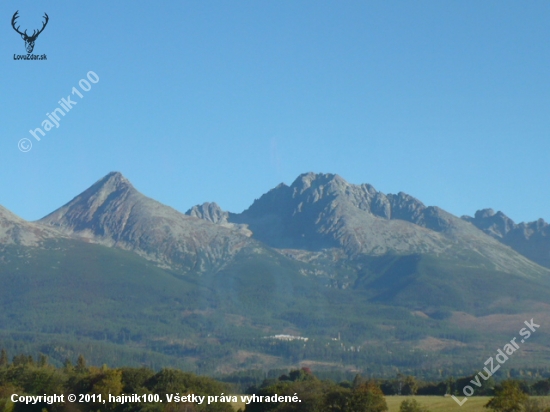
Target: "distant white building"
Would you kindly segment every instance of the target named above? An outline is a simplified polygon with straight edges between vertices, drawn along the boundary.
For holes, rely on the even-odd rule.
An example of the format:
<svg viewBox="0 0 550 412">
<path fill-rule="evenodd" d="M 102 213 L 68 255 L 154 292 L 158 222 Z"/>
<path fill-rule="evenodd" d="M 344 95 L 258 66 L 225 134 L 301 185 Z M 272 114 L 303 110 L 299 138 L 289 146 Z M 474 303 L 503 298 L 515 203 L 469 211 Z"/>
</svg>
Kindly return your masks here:
<svg viewBox="0 0 550 412">
<path fill-rule="evenodd" d="M 297 340 L 308 341 L 309 338 L 305 337 L 289 335 L 282 334 L 276 335 L 265 337 L 275 339 L 287 341 Z"/>
</svg>

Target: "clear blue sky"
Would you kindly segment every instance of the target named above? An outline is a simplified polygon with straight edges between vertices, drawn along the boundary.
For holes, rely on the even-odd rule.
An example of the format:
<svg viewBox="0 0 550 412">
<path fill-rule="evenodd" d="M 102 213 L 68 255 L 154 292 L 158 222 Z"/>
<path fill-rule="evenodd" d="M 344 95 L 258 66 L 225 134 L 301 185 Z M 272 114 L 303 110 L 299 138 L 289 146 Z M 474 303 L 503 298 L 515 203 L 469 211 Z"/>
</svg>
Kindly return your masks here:
<svg viewBox="0 0 550 412">
<path fill-rule="evenodd" d="M 488 207 L 503 211 L 516 221 L 550 220 L 550 1 L 491 1 L 236 1 L 94 2 L 6 1 L 0 4 L 1 109 L 0 114 L 0 204 L 28 220 L 38 219 L 64 204 L 110 171 L 121 171 L 139 191 L 181 211 L 203 201 L 216 201 L 225 209 L 238 213 L 279 182 L 291 183 L 300 173 L 311 171 L 337 173 L 352 183 L 369 183 L 384 193 L 405 192 L 460 216 Z M 90 70 L 101 78 L 76 104 L 39 143 L 28 132 L 37 128 Z M 39 28 L 44 11 L 51 19 L 36 41 L 34 54 L 47 54 L 47 61 L 13 61 L 13 54 L 25 54 L 24 43 L 9 22 L 17 9 L 22 30 Z M 30 137 L 34 147 L 27 154 L 18 150 L 18 140 Z"/>
</svg>

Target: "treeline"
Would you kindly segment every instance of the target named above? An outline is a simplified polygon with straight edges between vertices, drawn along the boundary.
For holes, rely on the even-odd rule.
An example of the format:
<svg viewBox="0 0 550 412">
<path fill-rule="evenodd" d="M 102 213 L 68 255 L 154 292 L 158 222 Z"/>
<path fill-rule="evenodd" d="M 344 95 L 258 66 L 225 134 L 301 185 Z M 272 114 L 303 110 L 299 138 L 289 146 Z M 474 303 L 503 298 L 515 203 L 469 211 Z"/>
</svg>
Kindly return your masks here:
<svg viewBox="0 0 550 412">
<path fill-rule="evenodd" d="M 6 350 L 0 350 L 0 412 L 132 412 L 142 411 L 153 412 L 176 411 L 189 412 L 200 411 L 229 412 L 233 411 L 231 404 L 227 403 L 188 402 L 168 403 L 166 395 L 184 396 L 190 394 L 207 397 L 224 394 L 228 395 L 240 392 L 235 386 L 175 369 L 164 369 L 156 371 L 146 367 L 133 368 L 127 367 L 116 368 L 88 366 L 82 354 L 74 363 L 67 359 L 62 367 L 56 367 L 50 364 L 46 355 L 35 357 L 22 354 L 13 357 L 10 362 Z M 462 398 L 465 386 L 470 385 L 474 377 L 450 378 L 436 382 L 426 382 L 409 375 L 398 374 L 394 379 L 369 379 L 357 374 L 350 380 L 337 381 L 320 379 L 307 368 L 296 370 L 274 370 L 258 384 L 249 383 L 244 393 L 264 397 L 282 396 L 297 397 L 301 402 L 280 403 L 274 402 L 251 402 L 245 406 L 244 412 L 294 412 L 313 411 L 317 412 L 356 411 L 382 412 L 387 410 L 385 395 L 455 395 Z M 476 387 L 475 396 L 494 396 L 493 409 L 498 412 L 499 399 L 517 398 L 517 402 L 527 405 L 528 395 L 550 395 L 550 378 L 541 379 L 530 382 L 513 380 L 496 383 L 492 377 L 481 381 L 481 387 Z M 12 402 L 13 393 L 22 396 L 64 395 L 66 401 L 50 404 L 44 398 L 33 404 Z M 128 395 L 151 396 L 147 401 L 101 402 L 122 394 Z M 67 402 L 69 394 L 76 395 L 78 401 L 81 395 L 88 395 L 85 402 Z M 408 408 L 421 407 L 411 402 L 405 402 Z"/>
<path fill-rule="evenodd" d="M 464 388 L 469 385 L 471 386 L 475 376 L 462 377 L 457 379 L 452 377 L 438 382 L 428 382 L 420 380 L 413 376 L 398 374 L 394 379 L 369 379 L 363 377 L 357 373 L 352 381 L 347 380 L 339 381 L 338 385 L 345 388 L 351 388 L 357 386 L 359 382 L 363 382 L 368 381 L 376 384 L 384 395 L 409 395 L 432 396 L 454 395 L 458 396 L 463 393 Z M 550 396 L 550 378 L 529 382 L 522 380 L 507 379 L 508 382 L 515 382 L 520 390 L 527 395 L 540 396 Z M 272 377 L 264 379 L 262 383 L 258 385 L 250 385 L 246 392 L 249 393 L 258 393 L 263 388 L 275 385 L 279 382 L 284 381 L 293 381 L 297 371 L 288 372 L 286 371 L 277 378 Z M 491 376 L 487 380 L 479 379 L 480 388 L 476 384 L 475 396 L 494 396 L 499 385 Z M 302 371 L 307 371 L 307 368 L 303 368 Z"/>
<path fill-rule="evenodd" d="M 264 397 L 297 395 L 299 402 L 285 403 L 271 403 L 259 402 L 246 404 L 244 412 L 318 412 L 351 411 L 383 412 L 388 410 L 384 395 L 379 386 L 373 381 L 365 381 L 359 377 L 351 384 L 339 384 L 329 381 L 321 381 L 306 367 L 281 376 L 277 380 L 267 381 L 259 388 L 251 388 L 251 393 Z"/>
<path fill-rule="evenodd" d="M 308 369 L 304 368 L 281 376 L 277 379 L 268 379 L 258 388 L 251 388 L 253 393 L 263 397 L 284 396 L 298 395 L 300 402 L 284 403 L 251 403 L 245 406 L 245 412 L 383 412 L 388 410 L 382 386 L 390 382 L 377 382 L 372 380 L 366 381 L 358 374 L 352 382 L 342 382 L 338 384 L 330 381 L 320 381 Z M 494 412 L 550 412 L 550 403 L 544 399 L 530 398 L 519 381 L 507 380 L 490 389 L 494 391 L 493 397 L 484 406 Z M 416 383 L 413 377 L 407 376 L 399 376 L 391 386 L 412 395 L 417 392 Z M 421 398 L 410 398 L 401 401 L 399 412 L 429 412 L 427 408 L 423 406 Z M 458 382 L 450 381 L 439 385 L 456 390 L 459 386 Z M 450 405 L 454 405 L 454 401 L 449 398 Z"/>
<path fill-rule="evenodd" d="M 472 380 L 475 380 L 475 375 L 458 378 L 456 379 L 451 377 L 437 382 L 429 382 L 417 379 L 415 376 L 398 374 L 394 379 L 369 379 L 370 382 L 374 382 L 380 389 L 384 395 L 408 395 L 433 396 L 454 395 L 459 396 L 463 393 L 465 386 L 472 386 Z M 527 395 L 538 396 L 550 396 L 550 378 L 545 379 L 541 379 L 530 382 L 523 380 L 507 379 L 506 382 L 514 382 L 521 392 Z M 475 396 L 494 396 L 499 385 L 491 376 L 487 380 L 479 379 L 480 387 L 475 386 Z M 253 393 L 259 392 L 260 388 L 264 388 L 275 384 L 280 381 L 291 380 L 286 378 L 288 371 L 277 378 L 270 378 L 264 379 L 262 383 L 258 385 L 251 385 L 246 392 Z M 357 386 L 357 382 L 363 382 L 367 380 L 357 373 L 352 381 L 346 380 L 340 381 L 339 386 L 346 388 L 350 388 Z"/>
<path fill-rule="evenodd" d="M 215 326 L 216 334 L 211 337 L 189 335 L 185 337 L 167 338 L 167 334 L 157 334 L 166 337 L 140 340 L 123 329 L 118 331 L 124 338 L 124 344 L 109 340 L 110 333 L 106 333 L 107 339 L 99 341 L 78 334 L 58 335 L 0 331 L 0 347 L 5 347 L 11 353 L 46 354 L 52 364 L 60 366 L 66 357 L 73 358 L 81 353 L 94 364 L 106 363 L 113 366 L 134 366 L 145 365 L 154 370 L 167 366 L 209 375 L 214 375 L 222 364 L 243 370 L 258 367 L 258 357 L 250 357 L 235 363 L 236 354 L 240 351 L 269 355 L 279 358 L 279 364 L 274 367 L 310 361 L 321 361 L 341 365 L 342 370 L 349 368 L 363 370 L 368 377 L 391 377 L 398 371 L 428 380 L 433 380 L 452 375 L 463 376 L 479 366 L 475 356 L 464 348 L 457 348 L 445 354 L 417 350 L 398 340 L 393 342 L 365 345 L 354 341 L 311 338 L 306 342 L 268 339 L 250 331 L 237 338 L 235 330 L 230 333 Z M 543 358 L 533 358 L 529 364 L 520 365 L 525 375 L 515 375 L 512 370 L 509 375 L 501 377 L 527 379 L 550 375 L 550 368 Z M 453 369 L 425 369 L 423 365 L 444 365 L 452 362 Z M 501 367 L 500 373 L 509 373 Z"/>
<path fill-rule="evenodd" d="M 193 394 L 201 396 L 217 395 L 229 392 L 227 385 L 207 377 L 203 377 L 173 369 L 163 369 L 157 372 L 147 368 L 131 368 L 127 367 L 112 369 L 106 366 L 101 367 L 87 366 L 84 356 L 79 356 L 75 364 L 67 360 L 63 367 L 57 368 L 49 364 L 46 356 L 42 355 L 35 359 L 26 355 L 16 355 L 10 363 L 6 351 L 2 350 L 0 354 L 0 412 L 88 412 L 97 411 L 124 412 L 145 411 L 149 412 L 178 411 L 192 411 L 233 412 L 230 404 L 216 403 L 199 405 L 191 402 L 166 403 L 166 394 Z M 109 400 L 109 395 L 117 396 L 123 394 L 152 395 L 158 395 L 164 402 L 104 403 L 97 400 Z M 20 396 L 64 395 L 64 402 L 50 404 L 42 399 L 34 405 L 10 401 L 13 394 Z M 76 402 L 68 402 L 68 394 L 76 395 Z M 88 394 L 87 402 L 79 402 L 80 396 Z"/>
<path fill-rule="evenodd" d="M 479 396 L 491 396 L 495 394 L 495 389 L 498 385 L 496 381 L 509 380 L 516 381 L 524 393 L 535 396 L 550 396 L 550 374 L 545 370 L 528 371 L 512 369 L 496 376 L 496 380 L 491 376 L 486 380 L 477 378 L 482 386 L 478 387 L 475 375 L 456 378 L 452 377 L 442 378 L 428 378 L 420 369 L 413 374 L 401 373 L 395 374 L 393 378 L 381 378 L 367 375 L 363 378 L 375 382 L 381 389 L 384 395 L 430 395 L 434 396 L 457 395 L 463 393 L 464 387 L 473 385 L 471 381 L 476 381 L 475 394 Z M 238 371 L 230 375 L 216 376 L 218 380 L 231 384 L 240 392 L 250 392 L 272 384 L 281 377 L 289 374 L 289 369 L 274 369 L 269 371 L 255 370 Z M 315 371 L 315 375 L 320 379 L 335 382 L 340 382 L 340 385 L 349 385 L 358 377 L 357 373 L 339 370 L 327 371 Z M 430 372 L 429 376 L 434 376 Z"/>
<path fill-rule="evenodd" d="M 69 335 L 56 337 L 48 335 L 36 336 L 29 334 L 4 334 L 0 333 L 0 347 L 5 347 L 11 353 L 27 353 L 37 355 L 42 352 L 49 357 L 50 363 L 60 366 L 66 357 L 72 358 L 81 353 L 93 363 L 107 363 L 114 366 L 144 364 L 153 369 L 157 369 L 168 365 L 202 374 L 214 374 L 221 364 L 231 364 L 238 350 L 275 356 L 281 359 L 281 364 L 297 364 L 306 360 L 320 360 L 337 364 L 350 365 L 357 369 L 368 368 L 378 376 L 390 375 L 392 370 L 385 365 L 393 365 L 403 370 L 411 370 L 424 362 L 435 361 L 436 357 L 425 353 L 404 351 L 396 345 L 363 347 L 335 341 L 310 339 L 305 345 L 300 341 L 283 341 L 258 337 L 250 337 L 239 339 L 228 338 L 223 335 L 213 343 L 198 339 L 171 339 L 122 345 L 108 341 L 96 341 L 77 336 Z M 238 364 L 239 369 L 253 368 L 258 363 L 256 359 L 251 358 Z M 200 361 L 194 363 L 191 359 Z"/>
<path fill-rule="evenodd" d="M 27 355 L 17 355 L 9 363 L 6 351 L 2 350 L 0 354 L 0 412 L 136 412 L 140 411 L 149 412 L 196 412 L 200 411 L 223 412 L 233 412 L 232 404 L 225 403 L 168 403 L 166 395 L 184 396 L 190 394 L 208 397 L 213 395 L 228 394 L 232 391 L 224 384 L 211 379 L 173 369 L 164 369 L 158 372 L 145 368 L 115 368 L 87 366 L 84 356 L 79 356 L 75 364 L 67 360 L 63 367 L 57 368 L 49 364 L 46 355 L 41 355 L 36 359 Z M 300 401 L 288 403 L 267 402 L 251 402 L 245 406 L 244 412 L 283 411 L 318 412 L 341 411 L 358 411 L 381 412 L 388 411 L 383 393 L 375 382 L 362 380 L 359 376 L 352 384 L 339 384 L 329 381 L 320 381 L 309 369 L 303 368 L 280 376 L 276 379 L 266 381 L 262 387 L 251 387 L 249 393 L 260 396 L 288 396 Z M 104 403 L 97 399 L 105 400 L 122 394 L 157 395 L 164 402 Z M 33 404 L 10 401 L 15 393 L 18 401 L 23 396 L 64 395 L 64 401 L 51 404 L 43 399 Z M 76 395 L 77 402 L 68 402 L 69 394 Z M 78 402 L 80 395 L 89 395 L 86 402 Z"/>
<path fill-rule="evenodd" d="M 380 387 L 384 395 L 425 395 L 442 396 L 446 394 L 459 396 L 463 391 L 465 386 L 472 385 L 472 380 L 476 381 L 475 389 L 476 394 L 482 396 L 493 396 L 496 381 L 510 380 L 516 381 L 524 393 L 535 396 L 550 396 L 550 373 L 548 369 L 543 367 L 530 369 L 510 369 L 504 370 L 486 380 L 480 379 L 473 375 L 468 375 L 456 378 L 458 372 L 450 369 L 434 371 L 418 369 L 406 370 L 401 373 L 395 373 L 395 368 L 387 368 L 383 376 L 374 368 L 369 367 L 367 372 L 363 374 L 365 378 L 376 382 Z M 252 387 L 259 387 L 275 381 L 278 377 L 289 373 L 289 368 L 284 369 L 258 370 L 243 370 L 227 375 L 215 375 L 218 380 L 229 383 L 235 387 L 241 392 L 246 392 Z M 339 382 L 344 385 L 353 381 L 357 373 L 336 369 L 314 371 L 318 379 Z M 480 387 L 476 384 L 479 380 Z M 388 375 L 393 377 L 388 379 Z"/>
</svg>

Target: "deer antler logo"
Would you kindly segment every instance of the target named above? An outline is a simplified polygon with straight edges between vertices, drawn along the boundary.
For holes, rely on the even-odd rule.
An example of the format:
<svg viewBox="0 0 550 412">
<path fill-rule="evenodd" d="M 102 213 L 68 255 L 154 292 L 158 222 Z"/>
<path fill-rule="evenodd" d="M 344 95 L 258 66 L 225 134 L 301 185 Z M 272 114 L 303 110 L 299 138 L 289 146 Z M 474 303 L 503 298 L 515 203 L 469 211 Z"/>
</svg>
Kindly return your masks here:
<svg viewBox="0 0 550 412">
<path fill-rule="evenodd" d="M 34 30 L 32 35 L 30 36 L 27 35 L 27 29 L 25 32 L 21 32 L 19 29 L 20 26 L 16 27 L 15 28 L 16 20 L 18 17 L 18 11 L 16 11 L 13 16 L 11 22 L 14 29 L 17 33 L 21 35 L 22 38 L 25 42 L 25 47 L 28 53 L 32 53 L 34 48 L 35 42 L 39 34 L 43 31 L 47 24 L 49 20 L 48 14 L 44 13 L 45 22 L 43 22 L 43 27 L 39 30 Z"/>
</svg>

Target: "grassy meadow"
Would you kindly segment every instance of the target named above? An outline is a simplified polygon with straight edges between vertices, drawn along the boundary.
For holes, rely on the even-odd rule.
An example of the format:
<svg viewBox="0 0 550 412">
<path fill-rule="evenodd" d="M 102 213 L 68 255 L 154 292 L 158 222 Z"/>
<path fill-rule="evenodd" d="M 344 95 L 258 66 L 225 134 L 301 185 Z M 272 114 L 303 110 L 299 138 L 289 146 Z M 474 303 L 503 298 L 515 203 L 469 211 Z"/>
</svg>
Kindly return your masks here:
<svg viewBox="0 0 550 412">
<path fill-rule="evenodd" d="M 388 407 L 388 412 L 398 412 L 401 401 L 408 399 L 415 399 L 422 405 L 427 407 L 430 412 L 485 412 L 489 412 L 491 411 L 483 407 L 492 398 L 489 396 L 476 396 L 469 398 L 461 407 L 449 396 L 443 397 L 445 396 L 395 396 L 386 396 L 386 400 Z M 234 410 L 238 411 L 240 407 L 244 412 L 245 404 L 242 402 L 233 403 Z M 458 397 L 459 401 L 463 399 L 463 397 Z M 550 397 L 546 397 L 550 402 Z M 542 397 L 532 397 L 535 398 L 544 398 Z"/>
<path fill-rule="evenodd" d="M 473 397 L 469 398 L 461 407 L 449 396 L 416 396 L 412 397 L 408 396 L 395 396 L 386 396 L 386 401 L 388 406 L 389 412 L 398 412 L 401 401 L 408 399 L 415 399 L 422 405 L 427 407 L 432 412 L 445 412 L 449 411 L 472 412 L 489 412 L 489 410 L 483 407 L 492 398 L 483 396 Z M 462 402 L 463 397 L 456 397 Z"/>
</svg>

